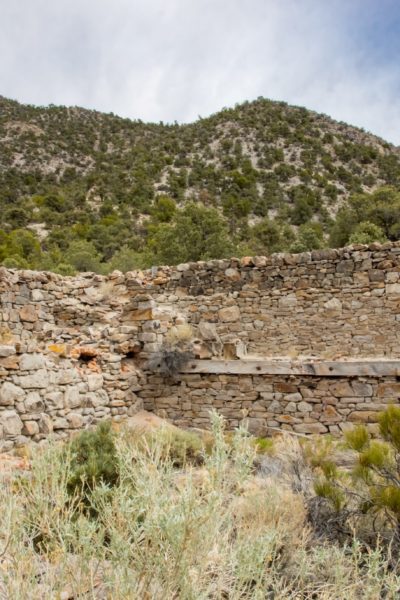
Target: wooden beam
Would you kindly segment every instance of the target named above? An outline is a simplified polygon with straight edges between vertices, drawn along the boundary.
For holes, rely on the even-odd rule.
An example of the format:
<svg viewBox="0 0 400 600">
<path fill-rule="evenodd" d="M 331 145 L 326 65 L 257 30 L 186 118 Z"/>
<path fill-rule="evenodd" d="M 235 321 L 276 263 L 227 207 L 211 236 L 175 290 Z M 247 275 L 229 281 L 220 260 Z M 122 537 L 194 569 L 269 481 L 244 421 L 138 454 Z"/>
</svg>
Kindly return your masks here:
<svg viewBox="0 0 400 600">
<path fill-rule="evenodd" d="M 400 376 L 400 360 L 379 360 L 363 359 L 351 361 L 312 361 L 308 360 L 302 361 L 280 360 L 243 359 L 239 360 L 192 360 L 182 369 L 181 373 L 193 373 L 239 375 L 243 374 L 258 375 L 299 375 L 333 377 L 370 376 L 374 377 L 391 376 Z"/>
</svg>

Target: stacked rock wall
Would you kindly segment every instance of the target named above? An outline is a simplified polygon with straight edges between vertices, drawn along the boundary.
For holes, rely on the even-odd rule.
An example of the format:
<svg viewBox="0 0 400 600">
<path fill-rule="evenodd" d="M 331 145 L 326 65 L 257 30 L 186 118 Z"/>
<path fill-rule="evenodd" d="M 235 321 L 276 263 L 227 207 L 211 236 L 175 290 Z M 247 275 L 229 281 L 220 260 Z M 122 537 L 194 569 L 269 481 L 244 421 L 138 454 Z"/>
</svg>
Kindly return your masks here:
<svg viewBox="0 0 400 600">
<path fill-rule="evenodd" d="M 277 254 L 271 256 L 188 264 L 160 271 L 153 281 L 152 296 L 157 307 L 179 311 L 194 325 L 204 322 L 214 322 L 219 336 L 223 341 L 236 338 L 245 344 L 248 352 L 266 356 L 284 356 L 290 353 L 320 357 L 379 356 L 400 357 L 400 244 L 331 250 L 322 250 L 293 255 Z"/>
<path fill-rule="evenodd" d="M 392 396 L 381 396 L 397 402 L 399 394 L 393 378 L 400 372 L 361 382 L 368 394 L 335 394 L 330 390 L 334 380 L 305 375 L 296 384 L 287 376 L 262 375 L 263 383 L 254 375 L 206 374 L 182 374 L 181 379 L 173 384 L 143 369 L 147 358 L 162 347 L 167 333 L 175 324 L 188 323 L 192 326 L 197 358 L 216 360 L 251 357 L 314 357 L 319 360 L 371 357 L 400 359 L 400 244 L 375 245 L 300 254 L 212 261 L 157 268 L 145 272 L 115 273 L 108 277 L 93 274 L 65 277 L 49 273 L 0 269 L 0 446 L 6 449 L 29 440 L 40 441 L 53 432 L 59 437 L 109 416 L 121 419 L 137 410 L 143 400 L 148 410 L 165 411 L 173 419 L 186 424 L 204 424 L 206 407 L 213 406 L 227 415 L 232 427 L 244 417 L 255 420 L 252 425 L 301 429 L 302 424 L 315 426 L 307 429 L 326 431 L 350 420 L 354 411 L 371 413 L 366 420 L 373 421 L 376 406 L 387 403 L 379 400 L 379 384 L 390 383 Z M 297 388 L 287 394 L 276 387 L 284 384 Z M 308 396 L 306 389 L 320 390 Z"/>
<path fill-rule="evenodd" d="M 138 402 L 136 391 L 141 388 L 140 381 L 142 375 L 131 355 L 140 347 L 137 339 L 139 328 L 137 324 L 123 319 L 126 285 L 120 294 L 118 288 L 121 278 L 106 279 L 93 274 L 68 279 L 54 274 L 0 269 L 0 449 L 7 450 L 30 440 L 39 442 L 51 435 L 60 438 L 105 418 L 121 419 L 137 410 Z"/>
<path fill-rule="evenodd" d="M 330 433 L 335 436 L 357 423 L 365 423 L 372 433 L 376 432 L 377 415 L 391 403 L 397 402 L 400 397 L 400 383 L 395 376 L 373 377 L 360 376 L 344 377 L 320 377 L 305 375 L 252 375 L 204 374 L 182 374 L 179 383 L 164 384 L 159 376 L 150 376 L 139 394 L 143 397 L 145 408 L 173 421 L 178 425 L 186 427 L 208 428 L 210 424 L 209 411 L 214 409 L 225 417 L 229 430 L 244 423 L 253 434 L 264 436 L 276 430 L 285 430 L 303 434 Z"/>
</svg>

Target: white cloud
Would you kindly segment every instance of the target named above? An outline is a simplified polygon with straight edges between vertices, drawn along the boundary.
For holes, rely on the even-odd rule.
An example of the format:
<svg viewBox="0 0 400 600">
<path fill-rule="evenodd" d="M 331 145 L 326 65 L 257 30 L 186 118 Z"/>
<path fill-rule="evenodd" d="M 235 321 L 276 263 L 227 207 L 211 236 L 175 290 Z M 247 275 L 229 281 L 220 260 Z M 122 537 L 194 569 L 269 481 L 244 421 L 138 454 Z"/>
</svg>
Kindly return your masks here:
<svg viewBox="0 0 400 600">
<path fill-rule="evenodd" d="M 20 0 L 13 6 L 9 3 L 1 8 L 0 33 L 0 94 L 36 104 L 76 104 L 144 120 L 189 121 L 244 100 L 263 96 L 305 106 L 367 129 L 396 143 L 400 143 L 400 107 L 398 101 L 400 77 L 395 60 L 378 68 L 368 41 L 354 37 L 355 15 L 364 16 L 370 4 L 369 0 L 333 0 L 328 4 L 317 0 L 113 0 Z"/>
</svg>

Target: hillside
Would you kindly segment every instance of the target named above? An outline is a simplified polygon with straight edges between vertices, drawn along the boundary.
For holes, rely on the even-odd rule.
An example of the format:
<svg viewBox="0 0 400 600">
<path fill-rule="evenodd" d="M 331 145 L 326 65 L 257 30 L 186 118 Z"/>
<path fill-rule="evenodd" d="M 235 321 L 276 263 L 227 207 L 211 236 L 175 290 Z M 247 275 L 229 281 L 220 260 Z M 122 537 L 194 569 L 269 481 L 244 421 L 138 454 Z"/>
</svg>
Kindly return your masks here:
<svg viewBox="0 0 400 600">
<path fill-rule="evenodd" d="M 76 270 L 123 270 L 165 262 L 169 263 L 247 253 L 261 254 L 279 250 L 298 251 L 356 241 L 395 239 L 400 237 L 400 211 L 400 150 L 379 138 L 358 129 L 305 109 L 263 99 L 245 103 L 188 125 L 143 123 L 80 108 L 28 106 L 0 97 L 0 261 L 9 266 L 51 269 L 66 273 Z"/>
</svg>

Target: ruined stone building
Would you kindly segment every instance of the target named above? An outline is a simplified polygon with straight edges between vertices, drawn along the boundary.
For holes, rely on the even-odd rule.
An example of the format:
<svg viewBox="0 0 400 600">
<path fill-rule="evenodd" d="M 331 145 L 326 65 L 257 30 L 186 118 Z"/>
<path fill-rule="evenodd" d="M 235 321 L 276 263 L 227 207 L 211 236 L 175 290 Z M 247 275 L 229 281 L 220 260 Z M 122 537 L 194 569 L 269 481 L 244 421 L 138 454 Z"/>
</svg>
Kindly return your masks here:
<svg viewBox="0 0 400 600">
<path fill-rule="evenodd" d="M 0 449 L 7 450 L 32 440 L 38 442 L 51 435 L 62 437 L 105 418 L 123 419 L 143 407 L 184 426 L 208 427 L 210 408 L 224 415 L 230 428 L 245 422 L 252 431 L 262 436 L 276 429 L 288 429 L 300 433 L 337 433 L 357 422 L 365 422 L 372 431 L 376 426 L 376 413 L 400 399 L 400 243 L 389 243 L 301 253 L 194 263 L 123 274 L 116 272 L 107 277 L 89 273 L 67 278 L 51 273 L 0 269 Z M 147 366 L 181 325 L 186 327 L 193 356 L 172 379 Z"/>
</svg>

